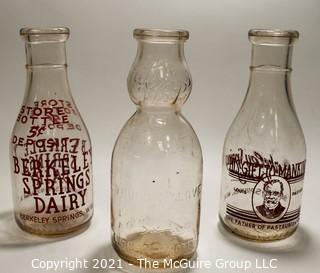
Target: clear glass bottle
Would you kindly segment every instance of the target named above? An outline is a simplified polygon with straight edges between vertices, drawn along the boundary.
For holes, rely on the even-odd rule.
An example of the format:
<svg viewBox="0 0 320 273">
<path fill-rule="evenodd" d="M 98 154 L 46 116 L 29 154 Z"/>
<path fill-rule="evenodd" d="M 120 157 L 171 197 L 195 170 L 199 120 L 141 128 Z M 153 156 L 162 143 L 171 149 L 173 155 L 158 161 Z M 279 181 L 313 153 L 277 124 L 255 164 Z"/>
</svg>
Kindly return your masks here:
<svg viewBox="0 0 320 273">
<path fill-rule="evenodd" d="M 179 260 L 184 258 L 189 259 L 194 255 L 197 247 L 199 227 L 201 185 L 202 181 L 202 153 L 198 139 L 192 127 L 182 115 L 180 109 L 183 103 L 187 100 L 192 88 L 191 76 L 184 55 L 184 42 L 189 38 L 188 31 L 145 29 L 135 29 L 134 36 L 138 42 L 138 48 L 136 58 L 131 68 L 127 81 L 130 98 L 137 106 L 137 110 L 124 126 L 115 144 L 112 160 L 112 240 L 114 248 L 122 259 L 139 266 L 139 259 L 145 259 L 152 262 L 156 261 L 162 266 L 165 259 Z"/>
<path fill-rule="evenodd" d="M 36 234 L 45 236 L 65 234 L 87 226 L 93 214 L 92 179 L 91 144 L 87 129 L 73 100 L 68 82 L 65 43 L 69 36 L 69 28 L 49 28 L 45 29 L 24 28 L 19 31 L 25 43 L 27 64 L 26 63 L 27 75 L 26 89 L 22 106 L 14 127 L 10 143 L 10 156 L 15 217 L 18 224 L 23 230 Z"/>
<path fill-rule="evenodd" d="M 306 149 L 304 136 L 296 114 L 291 94 L 290 80 L 291 70 L 291 60 L 293 44 L 300 34 L 296 31 L 264 30 L 249 30 L 249 39 L 252 44 L 251 74 L 248 91 L 241 107 L 227 134 L 224 145 L 220 207 L 220 218 L 225 227 L 235 233 L 246 238 L 261 241 L 269 241 L 286 238 L 295 231 L 299 223 L 300 209 L 306 158 Z"/>
</svg>

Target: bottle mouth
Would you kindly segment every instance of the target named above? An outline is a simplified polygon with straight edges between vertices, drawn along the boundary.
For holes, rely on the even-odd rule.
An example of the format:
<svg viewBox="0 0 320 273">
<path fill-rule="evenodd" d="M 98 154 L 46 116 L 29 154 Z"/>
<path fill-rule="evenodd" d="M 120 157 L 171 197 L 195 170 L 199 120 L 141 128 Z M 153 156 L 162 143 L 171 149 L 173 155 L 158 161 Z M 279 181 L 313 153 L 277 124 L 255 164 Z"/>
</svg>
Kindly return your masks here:
<svg viewBox="0 0 320 273">
<path fill-rule="evenodd" d="M 142 40 L 146 40 L 175 41 L 180 41 L 180 40 L 184 41 L 189 39 L 189 33 L 187 30 L 175 29 L 158 29 L 140 28 L 136 28 L 138 29 L 134 29 L 133 34 L 134 38 Z"/>
<path fill-rule="evenodd" d="M 25 42 L 31 43 L 52 42 L 63 42 L 67 40 L 70 34 L 70 29 L 66 27 L 56 27 L 40 28 L 27 27 L 20 29 L 20 36 L 22 37 Z"/>
<path fill-rule="evenodd" d="M 289 45 L 299 38 L 299 32 L 295 30 L 290 30 L 270 29 L 250 29 L 248 35 L 249 39 L 253 44 L 268 45 Z"/>
</svg>

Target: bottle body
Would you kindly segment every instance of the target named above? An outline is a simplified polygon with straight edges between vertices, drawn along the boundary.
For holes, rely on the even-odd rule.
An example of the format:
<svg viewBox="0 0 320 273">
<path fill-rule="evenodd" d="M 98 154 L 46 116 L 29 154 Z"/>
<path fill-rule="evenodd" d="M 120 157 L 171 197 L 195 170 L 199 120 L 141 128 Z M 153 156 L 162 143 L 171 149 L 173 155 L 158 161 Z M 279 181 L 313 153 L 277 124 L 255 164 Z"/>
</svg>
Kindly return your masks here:
<svg viewBox="0 0 320 273">
<path fill-rule="evenodd" d="M 27 63 L 27 81 L 25 97 L 13 130 L 10 143 L 10 155 L 13 189 L 14 208 L 16 221 L 21 228 L 32 233 L 45 236 L 65 234 L 80 229 L 88 224 L 93 214 L 92 185 L 92 154 L 90 137 L 72 97 L 67 80 L 66 65 L 56 60 L 52 63 L 45 63 L 36 55 L 42 52 L 42 46 L 46 47 L 49 39 L 51 43 L 48 47 L 53 46 L 56 42 L 58 48 L 64 47 L 64 43 L 55 39 L 59 36 L 69 34 L 53 33 L 46 40 L 36 44 L 37 49 L 28 43 L 27 48 L 27 53 L 32 55 L 32 59 L 40 62 Z M 46 53 L 59 56 L 55 48 L 48 48 Z M 30 30 L 22 35 L 31 36 Z M 43 57 L 47 61 L 48 55 Z M 36 34 L 41 38 L 41 34 Z"/>
<path fill-rule="evenodd" d="M 198 139 L 191 126 L 181 114 L 179 106 L 171 101 L 182 101 L 186 99 L 173 94 L 178 90 L 174 85 L 183 85 L 187 82 L 186 92 L 180 92 L 184 96 L 188 96 L 191 86 L 190 75 L 179 58 L 173 67 L 170 60 L 164 60 L 163 54 L 160 61 L 156 51 L 144 64 L 145 56 L 135 62 L 128 78 L 129 91 L 132 99 L 139 105 L 135 114 L 131 117 L 123 128 L 116 142 L 113 153 L 112 162 L 112 236 L 113 246 L 121 258 L 135 265 L 140 265 L 139 258 L 148 261 L 157 261 L 160 267 L 164 267 L 165 260 L 171 260 L 190 259 L 195 253 L 198 242 L 202 172 L 202 156 L 201 149 Z M 166 74 L 169 69 L 173 69 L 181 66 L 181 74 L 178 69 L 167 81 L 158 76 Z M 136 86 L 142 82 L 148 82 L 142 86 L 150 86 L 143 92 Z M 157 43 L 146 47 L 158 47 Z M 144 69 L 139 68 L 142 61 Z M 165 45 L 159 49 L 161 53 Z M 183 79 L 181 84 L 179 74 Z M 164 55 L 168 53 L 165 48 Z M 155 63 L 159 64 L 157 69 Z"/>
<path fill-rule="evenodd" d="M 112 164 L 112 194 L 113 198 L 112 209 L 113 244 L 123 258 L 134 263 L 142 256 L 153 260 L 192 258 L 197 246 L 200 209 L 201 175 L 201 152 L 198 140 L 191 127 L 180 114 L 172 110 L 167 112 L 148 112 L 138 110 L 128 122 L 121 132 L 114 149 Z"/>
<path fill-rule="evenodd" d="M 292 102 L 290 86 L 290 60 L 285 59 L 291 56 L 291 44 L 282 43 L 281 39 L 274 42 L 272 35 L 269 42 L 265 36 L 262 46 L 257 39 L 253 43 L 253 56 L 249 88 L 243 104 L 237 116 L 231 126 L 226 137 L 224 145 L 220 205 L 219 215 L 222 222 L 229 230 L 245 238 L 261 241 L 269 241 L 286 238 L 296 230 L 299 222 L 306 158 L 306 148 L 303 133 Z M 284 54 L 283 63 L 271 63 L 272 57 L 265 58 L 266 52 L 274 55 L 281 54 L 273 57 L 278 62 Z M 257 59 L 264 60 L 256 65 Z M 270 62 L 265 64 L 266 59 Z"/>
<path fill-rule="evenodd" d="M 250 132 L 244 131 L 242 135 L 231 127 L 225 141 L 224 148 L 220 213 L 221 220 L 230 230 L 239 235 L 251 239 L 261 241 L 269 241 L 286 238 L 294 232 L 298 226 L 300 215 L 300 210 L 306 159 L 306 152 L 304 144 L 296 146 L 294 139 L 286 144 L 274 142 L 265 146 L 266 142 L 257 140 L 248 142 Z M 283 138 L 284 142 L 288 139 L 292 139 L 292 135 L 284 132 L 279 132 L 279 137 Z M 301 132 L 298 128 L 298 142 L 301 142 Z M 270 182 L 270 186 L 266 185 Z"/>
</svg>

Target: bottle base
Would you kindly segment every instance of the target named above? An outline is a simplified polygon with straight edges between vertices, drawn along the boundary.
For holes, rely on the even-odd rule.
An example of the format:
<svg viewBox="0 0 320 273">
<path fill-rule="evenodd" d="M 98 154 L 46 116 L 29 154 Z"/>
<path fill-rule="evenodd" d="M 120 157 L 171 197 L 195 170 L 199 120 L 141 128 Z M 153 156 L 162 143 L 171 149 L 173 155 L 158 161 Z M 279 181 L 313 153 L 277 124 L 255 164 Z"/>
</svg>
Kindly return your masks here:
<svg viewBox="0 0 320 273">
<path fill-rule="evenodd" d="M 178 262 L 184 259 L 190 260 L 194 257 L 196 250 L 196 244 L 194 239 L 184 239 L 167 231 L 160 231 L 156 232 L 141 232 L 132 234 L 124 238 L 119 237 L 115 235 L 112 236 L 112 241 L 113 247 L 119 256 L 121 258 L 128 263 L 139 267 L 143 269 L 152 269 L 152 265 L 156 264 L 157 268 L 162 269 L 168 268 L 174 262 Z"/>
<path fill-rule="evenodd" d="M 256 242 L 272 242 L 282 240 L 287 238 L 294 234 L 298 227 L 298 225 L 288 228 L 286 230 L 279 232 L 280 231 L 275 231 L 267 232 L 259 231 L 247 227 L 239 226 L 233 223 L 229 220 L 225 218 L 222 218 L 220 214 L 219 217 L 220 222 L 224 228 L 224 229 L 233 234 L 243 239 Z"/>
<path fill-rule="evenodd" d="M 15 216 L 15 220 L 20 229 L 24 231 L 37 236 L 46 237 L 59 237 L 77 234 L 84 232 L 90 225 L 92 217 L 92 215 L 84 222 L 81 223 L 77 225 L 73 225 L 69 228 L 67 224 L 62 225 L 55 223 L 49 224 L 51 223 L 43 224 L 32 224 L 25 222 L 21 221 L 21 220 L 16 214 Z"/>
</svg>

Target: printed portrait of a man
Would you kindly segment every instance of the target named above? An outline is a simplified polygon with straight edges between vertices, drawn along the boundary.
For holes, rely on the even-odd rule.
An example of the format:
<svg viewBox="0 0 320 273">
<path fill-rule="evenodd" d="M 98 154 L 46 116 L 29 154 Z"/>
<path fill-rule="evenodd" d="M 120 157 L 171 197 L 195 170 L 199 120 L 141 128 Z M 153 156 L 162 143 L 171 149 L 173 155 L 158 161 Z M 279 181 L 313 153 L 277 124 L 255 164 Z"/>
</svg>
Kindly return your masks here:
<svg viewBox="0 0 320 273">
<path fill-rule="evenodd" d="M 281 216 L 285 210 L 285 207 L 281 204 L 281 200 L 283 196 L 284 188 L 283 182 L 278 179 L 270 179 L 264 183 L 262 194 L 263 198 L 263 204 L 256 206 L 256 210 L 264 217 L 268 219 L 270 219 L 277 218 Z"/>
</svg>

